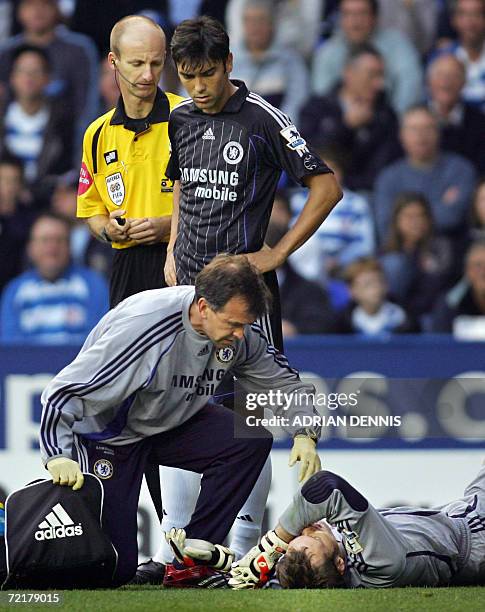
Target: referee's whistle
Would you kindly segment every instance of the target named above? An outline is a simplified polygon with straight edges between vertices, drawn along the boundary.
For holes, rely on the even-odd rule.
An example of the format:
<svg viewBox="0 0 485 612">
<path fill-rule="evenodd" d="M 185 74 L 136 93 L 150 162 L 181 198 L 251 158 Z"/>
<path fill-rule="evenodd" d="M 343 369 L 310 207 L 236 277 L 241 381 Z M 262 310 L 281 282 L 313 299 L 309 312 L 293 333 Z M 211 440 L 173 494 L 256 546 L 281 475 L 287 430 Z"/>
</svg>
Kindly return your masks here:
<svg viewBox="0 0 485 612">
<path fill-rule="evenodd" d="M 126 219 L 121 217 L 116 217 L 116 219 L 117 223 L 121 226 L 124 226 L 126 222 Z"/>
</svg>

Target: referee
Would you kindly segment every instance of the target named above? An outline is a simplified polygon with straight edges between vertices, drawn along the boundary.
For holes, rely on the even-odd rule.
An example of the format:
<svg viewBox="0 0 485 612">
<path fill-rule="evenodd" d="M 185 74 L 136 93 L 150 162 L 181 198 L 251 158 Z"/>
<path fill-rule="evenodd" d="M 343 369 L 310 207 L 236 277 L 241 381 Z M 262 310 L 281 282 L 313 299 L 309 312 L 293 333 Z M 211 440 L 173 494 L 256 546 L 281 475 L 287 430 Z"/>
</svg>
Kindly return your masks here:
<svg viewBox="0 0 485 612">
<path fill-rule="evenodd" d="M 110 281 L 110 306 L 113 307 L 125 298 L 137 292 L 165 286 L 163 271 L 170 228 L 173 195 L 172 182 L 165 174 L 169 156 L 169 146 L 167 130 L 170 110 L 183 99 L 173 94 L 162 92 L 158 87 L 166 56 L 166 41 L 162 29 L 151 19 L 140 16 L 128 16 L 117 22 L 111 32 L 108 60 L 117 80 L 121 95 L 117 107 L 95 120 L 87 129 L 84 137 L 83 154 L 78 193 L 78 216 L 86 218 L 91 231 L 98 239 L 111 244 L 115 251 Z"/>
</svg>

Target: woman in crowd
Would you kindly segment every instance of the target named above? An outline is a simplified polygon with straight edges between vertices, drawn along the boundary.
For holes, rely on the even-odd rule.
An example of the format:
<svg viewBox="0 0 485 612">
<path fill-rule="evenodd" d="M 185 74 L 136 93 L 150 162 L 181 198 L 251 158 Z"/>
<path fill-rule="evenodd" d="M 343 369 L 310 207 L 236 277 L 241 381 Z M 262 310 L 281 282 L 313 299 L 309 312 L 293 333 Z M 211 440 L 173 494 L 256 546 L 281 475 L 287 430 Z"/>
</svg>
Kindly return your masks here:
<svg viewBox="0 0 485 612">
<path fill-rule="evenodd" d="M 425 197 L 418 193 L 402 193 L 396 198 L 391 223 L 390 238 L 381 257 L 381 261 L 389 286 L 391 296 L 402 305 L 412 316 L 419 318 L 430 311 L 437 297 L 449 283 L 452 277 L 452 250 L 448 239 L 435 233 L 430 205 Z"/>
</svg>

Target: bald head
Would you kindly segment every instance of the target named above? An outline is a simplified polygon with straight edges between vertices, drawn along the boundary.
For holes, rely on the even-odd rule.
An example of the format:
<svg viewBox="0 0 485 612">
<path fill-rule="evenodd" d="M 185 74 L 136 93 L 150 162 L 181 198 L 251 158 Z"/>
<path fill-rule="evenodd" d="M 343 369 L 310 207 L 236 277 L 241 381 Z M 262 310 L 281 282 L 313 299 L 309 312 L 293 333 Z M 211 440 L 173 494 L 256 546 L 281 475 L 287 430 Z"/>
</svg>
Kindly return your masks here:
<svg viewBox="0 0 485 612">
<path fill-rule="evenodd" d="M 429 67 L 428 74 L 428 78 L 432 78 L 439 74 L 444 74 L 451 75 L 455 78 L 465 81 L 466 75 L 466 71 L 462 62 L 454 55 L 450 53 L 439 56 L 433 61 Z"/>
<path fill-rule="evenodd" d="M 162 29 L 158 24 L 148 17 L 136 15 L 130 15 L 117 22 L 112 29 L 110 37 L 110 51 L 120 58 L 122 52 L 123 46 L 126 42 L 142 44 L 149 39 L 152 44 L 157 44 L 157 38 L 159 43 L 163 48 L 165 54 L 166 44 L 166 38 Z"/>
<path fill-rule="evenodd" d="M 155 98 L 166 56 L 166 40 L 162 29 L 151 19 L 141 16 L 128 16 L 116 23 L 112 30 L 110 40 L 111 50 L 108 55 L 108 67 L 115 72 L 118 85 L 128 116 L 133 118 L 146 117 L 150 111 Z"/>
</svg>

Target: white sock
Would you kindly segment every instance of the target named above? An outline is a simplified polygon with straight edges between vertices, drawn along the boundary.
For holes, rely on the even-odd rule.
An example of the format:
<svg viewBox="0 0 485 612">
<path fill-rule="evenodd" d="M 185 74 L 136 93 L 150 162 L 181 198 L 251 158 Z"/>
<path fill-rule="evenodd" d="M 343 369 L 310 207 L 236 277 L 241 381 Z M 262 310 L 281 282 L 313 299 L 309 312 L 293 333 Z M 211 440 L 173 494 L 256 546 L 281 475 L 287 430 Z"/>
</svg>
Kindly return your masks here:
<svg viewBox="0 0 485 612">
<path fill-rule="evenodd" d="M 231 538 L 230 547 L 236 555 L 236 559 L 243 557 L 250 549 L 257 544 L 261 535 L 261 531 L 267 499 L 271 483 L 272 474 L 271 459 L 269 455 L 263 468 L 253 489 L 244 505 L 239 512 L 231 531 Z"/>
<path fill-rule="evenodd" d="M 164 514 L 161 526 L 161 531 L 168 531 L 173 527 L 181 528 L 186 526 L 189 522 L 196 505 L 200 489 L 201 474 L 176 468 L 161 466 L 161 489 Z M 154 561 L 165 564 L 173 562 L 173 554 L 170 547 L 166 542 L 162 534 L 161 544 L 157 552 L 153 558 Z"/>
</svg>

